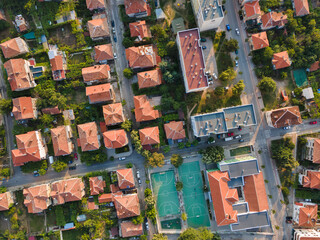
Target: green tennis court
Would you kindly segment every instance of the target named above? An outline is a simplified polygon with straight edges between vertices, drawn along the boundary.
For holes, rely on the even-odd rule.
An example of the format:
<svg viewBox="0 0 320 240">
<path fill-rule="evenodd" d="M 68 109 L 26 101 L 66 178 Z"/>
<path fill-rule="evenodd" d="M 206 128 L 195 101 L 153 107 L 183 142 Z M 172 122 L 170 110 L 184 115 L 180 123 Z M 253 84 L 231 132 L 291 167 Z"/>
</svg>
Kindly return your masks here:
<svg viewBox="0 0 320 240">
<path fill-rule="evenodd" d="M 180 206 L 179 202 L 178 195 L 175 185 L 175 180 L 174 171 L 164 171 L 166 172 L 155 173 L 151 174 L 152 185 L 154 194 L 156 199 L 158 213 L 160 217 L 162 217 L 170 215 L 175 215 L 180 214 Z"/>
<path fill-rule="evenodd" d="M 295 69 L 297 70 L 293 70 L 294 79 L 296 83 L 297 86 L 299 87 L 304 86 L 308 84 L 306 72 L 304 69 Z"/>
<path fill-rule="evenodd" d="M 188 219 L 187 220 L 189 227 L 197 228 L 202 226 L 209 227 L 210 223 L 207 206 L 204 196 L 203 187 L 203 183 L 200 168 L 199 162 L 191 162 L 182 164 L 179 168 L 179 174 L 180 178 L 183 183 L 183 197 L 186 211 Z"/>
</svg>

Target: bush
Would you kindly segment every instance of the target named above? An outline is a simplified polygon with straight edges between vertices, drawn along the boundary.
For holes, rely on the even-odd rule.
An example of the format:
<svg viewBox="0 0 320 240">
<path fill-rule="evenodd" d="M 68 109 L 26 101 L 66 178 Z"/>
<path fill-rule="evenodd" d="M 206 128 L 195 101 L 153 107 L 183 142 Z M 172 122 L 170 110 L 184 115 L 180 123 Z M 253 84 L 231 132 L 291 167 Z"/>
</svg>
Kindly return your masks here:
<svg viewBox="0 0 320 240">
<path fill-rule="evenodd" d="M 150 188 L 146 188 L 144 192 L 144 194 L 145 198 L 152 195 L 152 192 Z"/>
<path fill-rule="evenodd" d="M 176 183 L 176 187 L 177 191 L 181 191 L 183 188 L 183 183 L 179 181 L 177 182 Z"/>
<path fill-rule="evenodd" d="M 103 150 L 104 147 L 100 147 L 100 149 L 95 151 L 83 152 L 81 154 L 81 162 L 87 163 L 85 164 L 88 165 L 88 166 L 95 163 L 100 163 L 104 162 L 108 160 L 108 156 L 107 155 Z"/>
<path fill-rule="evenodd" d="M 123 71 L 123 75 L 128 79 L 131 79 L 132 78 L 134 74 L 132 70 L 133 69 L 127 68 L 126 67 Z"/>
<path fill-rule="evenodd" d="M 172 155 L 170 161 L 171 159 L 171 164 L 177 168 L 181 165 L 182 165 L 183 161 L 183 157 L 182 159 L 181 155 L 177 154 L 174 154 Z"/>
<path fill-rule="evenodd" d="M 133 166 L 133 164 L 131 163 L 127 163 L 126 166 L 128 168 L 132 168 Z"/>
<path fill-rule="evenodd" d="M 181 214 L 181 219 L 184 221 L 188 220 L 187 219 L 187 214 L 185 212 Z"/>
<path fill-rule="evenodd" d="M 164 153 L 168 153 L 170 151 L 170 147 L 171 146 L 167 145 L 163 147 L 163 151 Z"/>
<path fill-rule="evenodd" d="M 53 169 L 57 172 L 60 172 L 67 168 L 67 164 L 65 162 L 61 161 L 55 161 L 52 165 Z"/>
</svg>

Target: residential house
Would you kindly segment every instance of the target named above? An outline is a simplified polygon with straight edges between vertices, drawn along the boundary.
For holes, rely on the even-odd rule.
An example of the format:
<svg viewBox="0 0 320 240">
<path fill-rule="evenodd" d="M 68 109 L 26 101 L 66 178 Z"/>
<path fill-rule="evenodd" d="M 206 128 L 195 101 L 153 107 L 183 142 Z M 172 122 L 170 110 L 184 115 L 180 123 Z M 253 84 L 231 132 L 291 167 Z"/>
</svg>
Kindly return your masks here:
<svg viewBox="0 0 320 240">
<path fill-rule="evenodd" d="M 123 112 L 123 108 L 121 103 L 117 103 L 113 104 L 103 105 L 103 113 L 106 125 L 108 126 L 112 125 L 116 125 L 121 123 L 125 121 L 125 118 Z"/>
<path fill-rule="evenodd" d="M 105 4 L 104 0 L 86 0 L 86 3 L 87 7 L 90 11 L 97 10 L 104 10 L 105 8 Z"/>
<path fill-rule="evenodd" d="M 149 4 L 148 4 L 146 0 L 124 0 L 125 11 L 128 16 L 130 17 L 134 17 L 139 18 L 144 17 L 151 16 L 151 8 Z"/>
<path fill-rule="evenodd" d="M 218 29 L 222 22 L 224 18 L 224 15 L 221 3 L 221 1 L 217 0 L 191 0 L 191 2 L 193 9 L 194 14 L 198 27 L 199 28 L 201 32 L 210 30 L 214 30 Z"/>
<path fill-rule="evenodd" d="M 293 8 L 295 12 L 295 16 L 299 17 L 308 15 L 310 13 L 309 9 L 309 5 L 308 0 L 292 0 L 292 2 Z"/>
<path fill-rule="evenodd" d="M 88 21 L 88 28 L 90 36 L 93 41 L 102 40 L 110 37 L 110 33 L 108 25 L 107 18 L 98 18 L 96 19 L 95 19 Z"/>
<path fill-rule="evenodd" d="M 307 141 L 305 154 L 304 158 L 307 160 L 314 162 L 312 163 L 320 164 L 320 139 L 316 138 L 307 138 Z"/>
<path fill-rule="evenodd" d="M 320 190 L 320 171 L 310 170 L 306 170 L 304 174 L 299 174 L 299 181 L 302 186 L 303 184 L 303 187 L 308 188 Z"/>
<path fill-rule="evenodd" d="M 262 22 L 261 26 L 260 26 L 262 30 L 266 30 L 271 29 L 275 27 L 279 28 L 279 29 L 284 27 L 287 22 L 288 22 L 287 15 L 286 15 L 281 12 L 279 13 L 272 11 L 261 16 L 261 22 Z"/>
<path fill-rule="evenodd" d="M 312 64 L 311 65 L 309 69 L 310 72 L 316 71 L 320 68 L 319 61 L 317 61 Z"/>
<path fill-rule="evenodd" d="M 129 23 L 129 26 L 131 37 L 136 37 L 135 41 L 139 42 L 145 39 L 146 38 L 150 38 L 152 37 L 150 29 L 148 25 L 147 25 L 145 20 L 141 21 L 139 21 L 131 23 Z"/>
<path fill-rule="evenodd" d="M 121 237 L 126 238 L 135 236 L 139 236 L 143 234 L 143 228 L 142 223 L 138 224 L 137 225 L 132 223 L 132 221 L 122 221 L 120 225 L 121 233 Z"/>
<path fill-rule="evenodd" d="M 41 134 L 40 130 L 36 130 L 38 131 L 31 131 L 24 134 L 16 135 L 17 149 L 13 149 L 11 152 L 13 164 L 15 166 L 21 166 L 28 162 L 34 162 L 43 160 L 47 158 L 47 148 L 44 139 Z"/>
<path fill-rule="evenodd" d="M 97 62 L 101 64 L 106 64 L 108 60 L 112 60 L 114 59 L 114 55 L 112 47 L 112 46 L 111 42 L 110 44 L 99 45 L 94 47 L 94 56 L 95 62 Z"/>
<path fill-rule="evenodd" d="M 118 194 L 113 196 L 114 203 L 116 210 L 118 218 L 121 219 L 137 216 L 141 215 L 140 214 L 140 207 L 138 195 L 135 193 L 133 194 Z"/>
<path fill-rule="evenodd" d="M 57 16 L 56 17 L 56 23 L 59 24 L 63 23 L 68 21 L 77 20 L 76 10 L 75 12 L 75 10 L 70 10 L 72 11 L 64 11 L 60 13 L 59 12 Z"/>
<path fill-rule="evenodd" d="M 91 151 L 98 150 L 100 147 L 100 134 L 99 136 L 98 131 L 97 124 L 94 122 L 91 122 L 87 123 L 78 125 L 79 140 L 81 148 L 82 151 Z"/>
<path fill-rule="evenodd" d="M 14 203 L 13 195 L 12 192 L 3 192 L 5 193 L 0 193 L 0 211 L 6 211 L 10 209 L 10 208 Z"/>
<path fill-rule="evenodd" d="M 293 240 L 320 240 L 320 232 L 314 229 L 299 229 L 295 228 L 294 230 L 293 228 Z"/>
<path fill-rule="evenodd" d="M 18 98 L 12 99 L 13 107 L 12 112 L 16 120 L 22 120 L 35 119 L 38 117 L 38 113 L 36 105 L 36 100 L 35 98 L 27 97 L 20 97 Z"/>
<path fill-rule="evenodd" d="M 11 39 L 0 44 L 4 57 L 8 59 L 8 58 L 12 58 L 29 52 L 29 50 L 27 44 L 22 38 L 18 37 L 17 38 Z"/>
<path fill-rule="evenodd" d="M 134 96 L 135 116 L 137 122 L 148 121 L 154 120 L 160 117 L 160 112 L 152 107 L 151 104 L 146 95 L 140 95 L 138 96 Z"/>
<path fill-rule="evenodd" d="M 147 150 L 151 150 L 152 149 L 154 145 L 156 145 L 160 144 L 159 130 L 158 126 L 156 127 L 150 127 L 144 128 L 139 130 L 139 134 L 141 142 L 143 148 Z"/>
<path fill-rule="evenodd" d="M 25 19 L 22 15 L 17 15 L 15 18 L 15 26 L 18 32 L 23 32 L 28 30 L 28 25 Z"/>
<path fill-rule="evenodd" d="M 295 202 L 294 204 L 293 217 L 293 223 L 299 227 L 308 227 L 313 228 L 316 226 L 317 218 L 318 205 L 313 203 L 307 202 L 309 203 L 301 202 Z"/>
<path fill-rule="evenodd" d="M 157 69 L 143 72 L 140 72 L 137 74 L 138 80 L 139 89 L 153 87 L 157 86 L 162 84 L 162 74 L 160 69 L 158 67 Z"/>
<path fill-rule="evenodd" d="M 106 81 L 111 78 L 110 71 L 110 66 L 106 64 L 102 65 L 95 65 L 90 67 L 84 68 L 82 68 L 82 74 L 84 81 L 87 85 L 91 85 L 94 83 L 100 83 Z"/>
<path fill-rule="evenodd" d="M 43 114 L 56 115 L 61 113 L 61 110 L 57 107 L 59 106 L 57 106 L 53 107 L 45 108 L 41 109 L 41 110 Z"/>
<path fill-rule="evenodd" d="M 281 128 L 289 126 L 298 125 L 302 123 L 302 120 L 298 106 L 293 106 L 291 107 L 287 107 L 266 112 L 266 116 L 267 122 L 270 127 L 279 128 Z"/>
<path fill-rule="evenodd" d="M 308 88 L 304 88 L 302 91 L 302 95 L 305 99 L 306 100 L 308 101 L 314 99 L 314 95 L 312 87 L 306 87 Z"/>
<path fill-rule="evenodd" d="M 183 121 L 171 121 L 171 122 L 164 124 L 164 128 L 166 136 L 166 137 L 168 140 L 169 144 L 172 144 L 176 142 L 180 142 L 186 138 L 186 134 L 185 132 L 184 125 Z"/>
<path fill-rule="evenodd" d="M 52 201 L 53 205 L 59 205 L 63 204 L 67 202 L 79 201 L 84 197 L 85 193 L 85 186 L 81 178 L 72 178 L 70 179 L 62 180 L 53 182 L 51 185 L 51 193 Z"/>
<path fill-rule="evenodd" d="M 126 49 L 126 58 L 128 61 L 129 67 L 135 70 L 139 70 L 151 68 L 155 67 L 161 60 L 161 59 L 157 54 L 153 45 L 145 45 L 144 46 L 132 47 Z"/>
<path fill-rule="evenodd" d="M 256 25 L 260 23 L 261 16 L 261 12 L 259 2 L 259 0 L 254 0 L 256 1 L 249 1 L 244 3 L 244 9 L 243 7 L 244 17 L 244 21 L 245 21 L 247 26 L 252 26 Z"/>
<path fill-rule="evenodd" d="M 72 140 L 73 135 L 72 134 L 72 130 L 69 124 L 66 126 L 59 126 L 50 130 L 51 132 L 52 142 L 55 156 L 64 156 L 69 155 L 73 152 L 74 148 L 74 146 Z"/>
<path fill-rule="evenodd" d="M 116 171 L 117 176 L 118 180 L 118 187 L 121 189 L 119 190 L 123 190 L 135 188 L 135 184 L 133 172 L 132 168 L 127 168 L 125 169 L 120 169 Z"/>
<path fill-rule="evenodd" d="M 112 193 L 109 193 L 105 194 L 101 194 L 98 198 L 99 203 L 106 203 L 113 202 L 113 198 Z"/>
<path fill-rule="evenodd" d="M 52 45 L 49 46 L 50 50 L 49 49 L 48 54 L 50 62 L 53 78 L 56 81 L 60 81 L 66 79 L 66 75 L 67 65 L 66 56 L 64 52 L 58 50 L 57 46 L 50 46 Z"/>
<path fill-rule="evenodd" d="M 127 145 L 128 143 L 128 139 L 125 130 L 121 129 L 118 129 L 114 130 L 110 130 L 103 133 L 104 143 L 106 148 L 111 149 L 121 148 Z"/>
<path fill-rule="evenodd" d="M 180 61 L 186 93 L 201 91 L 205 90 L 208 86 L 208 81 L 205 69 L 205 64 L 203 52 L 202 48 L 200 44 L 200 32 L 198 28 L 193 28 L 195 29 L 190 29 L 183 31 L 178 32 L 176 40 L 179 52 Z"/>
<path fill-rule="evenodd" d="M 3 64 L 6 70 L 8 77 L 8 81 L 10 85 L 12 91 L 21 91 L 29 89 L 34 87 L 38 84 L 35 83 L 33 75 L 30 69 L 30 65 L 29 61 L 27 61 L 21 58 L 17 59 L 11 59 Z"/>
<path fill-rule="evenodd" d="M 253 51 L 261 49 L 268 47 L 269 47 L 269 42 L 267 37 L 267 33 L 265 32 L 258 32 L 260 33 L 252 34 L 252 35 L 249 39 L 249 44 L 252 52 Z"/>
<path fill-rule="evenodd" d="M 285 68 L 291 66 L 291 62 L 292 63 L 290 59 L 287 51 L 282 51 L 284 52 L 275 53 L 273 54 L 272 63 L 274 69 L 276 70 Z"/>
<path fill-rule="evenodd" d="M 49 184 L 41 184 L 43 185 L 38 185 L 36 186 L 23 189 L 24 200 L 24 204 L 27 208 L 28 209 L 28 213 L 40 213 L 47 209 L 51 204 L 51 201 L 50 196 L 51 190 Z"/>
<path fill-rule="evenodd" d="M 114 101 L 115 95 L 112 85 L 109 83 L 105 83 L 107 84 L 103 84 L 92 86 L 86 87 L 86 96 L 88 96 L 90 105 L 91 104 L 101 103 L 103 102 Z"/>
<path fill-rule="evenodd" d="M 99 194 L 104 192 L 104 188 L 106 187 L 106 182 L 104 181 L 102 176 L 98 176 L 94 177 L 90 177 L 89 179 L 90 189 L 90 194 L 93 195 L 99 195 Z"/>
</svg>

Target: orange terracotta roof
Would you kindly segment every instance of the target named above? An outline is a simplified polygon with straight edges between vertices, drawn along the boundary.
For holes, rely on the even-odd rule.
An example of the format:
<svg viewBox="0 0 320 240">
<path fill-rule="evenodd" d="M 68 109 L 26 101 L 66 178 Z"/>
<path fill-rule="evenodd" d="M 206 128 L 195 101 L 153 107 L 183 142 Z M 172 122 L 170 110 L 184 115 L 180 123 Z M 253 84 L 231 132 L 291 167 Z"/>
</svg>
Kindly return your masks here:
<svg viewBox="0 0 320 240">
<path fill-rule="evenodd" d="M 58 107 L 59 106 L 54 106 L 56 107 L 48 108 L 41 109 L 42 113 L 45 114 L 53 115 L 60 114 L 61 112 Z"/>
<path fill-rule="evenodd" d="M 16 166 L 22 166 L 24 163 L 38 161 L 45 159 L 47 154 L 47 150 L 45 144 L 42 140 L 41 132 L 39 131 L 32 131 L 25 134 L 16 135 L 17 149 L 12 150 L 12 157 L 13 165 Z"/>
<path fill-rule="evenodd" d="M 208 176 L 209 184 L 211 192 L 211 196 L 213 203 L 217 225 L 220 226 L 228 225 L 237 222 L 237 211 L 233 210 L 232 206 L 235 202 L 239 200 L 238 195 L 236 189 L 230 189 L 227 182 L 231 180 L 230 179 L 227 172 L 215 171 L 211 171 L 213 172 L 208 172 Z M 232 198 L 229 197 L 232 196 Z"/>
<path fill-rule="evenodd" d="M 112 193 L 116 193 L 116 192 L 120 191 L 119 187 L 114 184 L 111 184 L 110 186 L 110 190 Z"/>
<path fill-rule="evenodd" d="M 284 52 L 281 52 L 273 54 L 272 62 L 274 69 L 280 69 L 285 68 L 291 66 L 291 61 L 290 59 L 287 51 L 282 51 Z"/>
<path fill-rule="evenodd" d="M 125 0 L 124 2 L 126 14 L 129 15 L 134 14 L 138 14 L 142 12 L 147 12 L 147 16 L 150 16 L 151 14 L 151 9 L 147 1 L 143 0 Z"/>
<path fill-rule="evenodd" d="M 86 0 L 86 4 L 88 9 L 92 11 L 92 10 L 97 9 L 104 9 L 105 7 L 105 5 L 104 0 Z"/>
<path fill-rule="evenodd" d="M 318 171 L 307 171 L 307 175 L 303 177 L 303 187 L 305 187 L 309 188 L 316 189 L 320 190 L 320 172 Z"/>
<path fill-rule="evenodd" d="M 159 134 L 159 130 L 158 126 L 156 127 L 150 127 L 142 129 L 139 130 L 139 134 L 142 146 L 143 145 L 151 145 L 160 144 Z"/>
<path fill-rule="evenodd" d="M 163 125 L 165 126 L 164 127 L 167 139 L 177 140 L 179 139 L 183 139 L 186 137 L 184 128 L 183 127 L 183 122 L 181 121 L 172 121 Z"/>
<path fill-rule="evenodd" d="M 107 18 L 96 18 L 98 19 L 94 19 L 87 22 L 90 35 L 91 39 L 92 38 L 109 37 L 110 35 L 109 29 L 108 27 Z"/>
<path fill-rule="evenodd" d="M 90 151 L 97 150 L 100 148 L 100 144 L 98 136 L 98 131 L 97 126 L 95 122 L 88 122 L 90 123 L 81 124 L 77 126 L 78 128 L 80 143 L 82 152 L 83 151 Z"/>
<path fill-rule="evenodd" d="M 146 46 L 132 47 L 128 48 L 124 51 L 126 51 L 126 58 L 128 61 L 130 69 L 131 68 L 149 68 L 153 67 L 157 65 L 157 55 L 154 50 L 154 47 L 151 45 L 144 45 Z"/>
<path fill-rule="evenodd" d="M 0 193 L 0 211 L 4 211 L 9 210 L 10 207 L 13 203 L 13 198 L 12 193 L 8 192 L 4 192 L 6 193 Z"/>
<path fill-rule="evenodd" d="M 95 210 L 99 209 L 99 206 L 94 203 L 96 202 L 92 201 L 88 201 L 87 204 L 87 209 L 90 210 Z"/>
<path fill-rule="evenodd" d="M 297 16 L 304 16 L 309 14 L 310 13 L 309 8 L 308 0 L 294 0 L 294 7 L 296 15 Z"/>
<path fill-rule="evenodd" d="M 81 179 L 82 178 L 72 178 L 70 179 L 57 181 L 52 183 L 51 186 L 51 194 L 52 200 L 54 205 L 58 205 L 66 203 L 66 202 L 79 201 L 84 197 L 85 193 L 85 188 L 84 184 Z"/>
<path fill-rule="evenodd" d="M 113 130 L 107 131 L 103 133 L 105 147 L 109 149 L 112 149 L 121 148 L 127 145 L 128 144 L 128 140 L 126 132 L 122 129 L 116 129 L 118 130 Z"/>
<path fill-rule="evenodd" d="M 291 106 L 293 107 L 289 107 L 278 109 L 271 111 L 270 117 L 272 126 L 276 128 L 281 128 L 287 126 L 297 125 L 302 123 L 302 119 L 300 114 L 299 107 L 297 106 Z"/>
<path fill-rule="evenodd" d="M 27 208 L 28 209 L 28 213 L 40 213 L 47 209 L 51 204 L 50 194 L 51 190 L 49 184 L 42 184 L 44 185 L 40 185 L 28 188 L 23 189 L 24 200 L 24 204 Z"/>
<path fill-rule="evenodd" d="M 318 205 L 314 204 L 316 205 L 305 205 L 305 206 L 300 208 L 299 217 L 299 221 L 298 225 L 301 227 L 315 227 L 317 220 L 317 215 Z"/>
<path fill-rule="evenodd" d="M 50 62 L 52 71 L 63 70 L 64 70 L 63 65 L 63 59 L 61 55 L 58 55 L 54 57 L 55 58 L 50 59 Z"/>
<path fill-rule="evenodd" d="M 124 221 L 122 222 L 121 223 L 121 229 L 122 237 L 125 238 L 129 237 L 138 236 L 143 234 L 143 228 L 142 223 L 137 225 L 134 224 L 130 221 Z"/>
<path fill-rule="evenodd" d="M 93 195 L 97 195 L 104 192 L 104 188 L 106 187 L 106 182 L 104 181 L 102 176 L 97 176 L 95 177 L 91 177 L 89 178 L 90 190 L 90 194 Z"/>
<path fill-rule="evenodd" d="M 311 72 L 318 70 L 320 68 L 319 61 L 314 62 L 310 67 L 309 70 Z"/>
<path fill-rule="evenodd" d="M 86 87 L 86 96 L 88 96 L 90 101 L 90 103 L 94 103 L 105 102 L 113 100 L 113 88 L 111 84 L 109 83 L 105 83 L 107 84 L 103 84 L 92 86 Z"/>
<path fill-rule="evenodd" d="M 313 154 L 313 163 L 320 163 L 320 139 L 314 139 Z"/>
<path fill-rule="evenodd" d="M 82 75 L 85 82 L 97 81 L 106 80 L 110 78 L 110 66 L 106 64 L 102 65 L 97 65 L 85 68 L 82 68 Z"/>
<path fill-rule="evenodd" d="M 246 14 L 246 19 L 256 18 L 256 17 L 261 15 L 260 7 L 259 2 L 259 0 L 255 0 L 257 1 L 246 2 L 244 5 L 244 9 Z"/>
<path fill-rule="evenodd" d="M 152 37 L 151 32 L 147 24 L 146 25 L 146 21 L 139 21 L 137 22 L 129 23 L 130 33 L 131 33 L 131 37 L 138 37 L 140 42 L 142 40 L 145 38 L 150 38 Z"/>
<path fill-rule="evenodd" d="M 118 185 L 120 189 L 125 189 L 134 188 L 135 186 L 134 178 L 132 168 L 128 168 L 126 169 L 120 169 L 116 171 L 118 180 Z"/>
<path fill-rule="evenodd" d="M 258 173 L 260 174 L 252 175 L 244 177 L 244 180 L 245 184 L 243 188 L 244 194 L 245 199 L 248 204 L 250 212 L 260 212 L 269 209 L 267 197 L 266 192 L 265 185 L 262 172 Z"/>
<path fill-rule="evenodd" d="M 3 52 L 5 58 L 12 58 L 25 53 L 30 52 L 26 43 L 22 38 L 18 37 L 17 38 L 11 39 L 5 42 L 0 44 L 0 46 Z"/>
<path fill-rule="evenodd" d="M 120 219 L 137 216 L 140 215 L 140 206 L 138 196 L 135 192 L 135 194 L 128 194 L 122 195 L 124 194 L 118 195 L 114 195 L 114 197 L 113 197 L 116 210 L 118 218 Z"/>
<path fill-rule="evenodd" d="M 113 51 L 111 42 L 110 44 L 99 45 L 94 47 L 95 55 L 94 57 L 96 62 L 108 60 L 110 60 L 114 59 Z"/>
<path fill-rule="evenodd" d="M 267 33 L 265 32 L 259 32 L 261 33 L 252 34 L 251 38 L 253 49 L 254 50 L 256 50 L 264 48 L 269 47 L 269 42 L 267 37 Z"/>
<path fill-rule="evenodd" d="M 159 85 L 162 84 L 162 76 L 161 71 L 158 67 L 157 69 L 143 72 L 139 72 L 137 75 L 138 79 L 138 84 L 140 89 L 143 88 L 154 87 Z"/>
<path fill-rule="evenodd" d="M 106 203 L 111 202 L 113 201 L 113 197 L 111 193 L 106 193 L 108 194 L 103 194 L 98 197 L 99 204 L 100 203 Z"/>
<path fill-rule="evenodd" d="M 160 114 L 158 110 L 154 110 L 149 101 L 146 95 L 142 95 L 138 96 L 134 96 L 135 115 L 136 121 L 138 122 L 154 120 L 160 117 Z"/>
<path fill-rule="evenodd" d="M 53 143 L 54 152 L 55 156 L 62 156 L 71 154 L 73 150 L 73 145 L 71 139 L 72 135 L 70 126 L 59 126 L 56 128 L 51 129 L 52 145 Z"/>
<path fill-rule="evenodd" d="M 12 59 L 4 63 L 4 66 L 6 70 L 8 76 L 8 80 L 10 84 L 11 90 L 14 91 L 28 89 L 36 86 L 34 79 L 29 67 L 29 63 L 25 60 L 20 58 L 18 59 Z"/>
<path fill-rule="evenodd" d="M 284 14 L 280 12 L 281 13 L 273 12 L 269 12 L 261 16 L 261 20 L 262 24 L 261 28 L 264 29 L 269 29 L 274 27 L 278 27 L 280 28 L 284 26 L 288 21 L 287 19 L 287 15 L 284 15 Z"/>
<path fill-rule="evenodd" d="M 103 105 L 103 113 L 106 125 L 113 125 L 118 124 L 124 122 L 125 119 L 123 113 L 123 108 L 121 103 L 117 103 L 113 104 Z"/>
<path fill-rule="evenodd" d="M 12 112 L 16 120 L 32 119 L 36 119 L 37 118 L 36 111 L 36 99 L 29 97 L 22 97 L 18 98 L 12 99 L 13 107 Z"/>
</svg>

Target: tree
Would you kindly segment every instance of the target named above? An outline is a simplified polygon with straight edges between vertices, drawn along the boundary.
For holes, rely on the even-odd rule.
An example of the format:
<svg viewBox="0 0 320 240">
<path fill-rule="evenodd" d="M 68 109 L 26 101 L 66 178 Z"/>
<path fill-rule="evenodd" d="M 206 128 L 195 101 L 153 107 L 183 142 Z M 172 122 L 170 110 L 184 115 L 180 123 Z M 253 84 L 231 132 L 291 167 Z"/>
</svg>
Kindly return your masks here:
<svg viewBox="0 0 320 240">
<path fill-rule="evenodd" d="M 167 72 L 165 71 L 169 69 L 169 62 L 165 60 L 164 60 L 159 63 L 160 70 L 161 68 L 162 73 L 163 73 Z"/>
<path fill-rule="evenodd" d="M 202 155 L 202 161 L 205 163 L 210 164 L 208 163 L 218 162 L 222 161 L 224 158 L 224 151 L 222 147 L 218 146 L 211 146 L 209 147 L 208 147 L 204 150 L 201 151 Z"/>
<path fill-rule="evenodd" d="M 133 69 L 127 68 L 126 67 L 123 71 L 123 75 L 128 79 L 131 79 L 132 78 L 134 74 L 132 70 Z"/>
<path fill-rule="evenodd" d="M 202 227 L 198 229 L 191 228 L 187 228 L 184 232 L 183 231 L 180 235 L 178 239 L 179 240 L 195 240 L 193 239 L 202 240 L 210 240 L 217 239 L 221 238 L 216 234 L 215 235 L 206 228 Z M 216 238 L 215 237 L 216 235 L 220 238 Z"/>
<path fill-rule="evenodd" d="M 238 96 L 240 96 L 245 87 L 244 81 L 242 80 L 240 80 L 237 84 L 236 83 L 232 89 L 232 91 L 233 95 Z"/>
<path fill-rule="evenodd" d="M 52 125 L 54 118 L 52 115 L 47 114 L 43 114 L 40 119 L 41 119 L 42 124 L 46 127 L 48 127 Z"/>
<path fill-rule="evenodd" d="M 163 151 L 164 153 L 168 153 L 170 151 L 170 147 L 171 146 L 167 145 L 163 147 Z"/>
<path fill-rule="evenodd" d="M 10 99 L 6 99 L 2 98 L 1 100 L 0 98 L 0 112 L 3 114 L 10 113 L 12 110 L 12 100 Z"/>
<path fill-rule="evenodd" d="M 10 175 L 10 168 L 4 168 L 0 170 L 0 175 L 4 177 L 9 177 Z"/>
<path fill-rule="evenodd" d="M 122 42 L 122 45 L 126 48 L 132 47 L 134 44 L 134 42 L 130 39 L 132 38 L 125 37 Z"/>
<path fill-rule="evenodd" d="M 177 181 L 176 184 L 176 189 L 178 192 L 182 190 L 183 188 L 183 183 L 179 181 Z"/>
<path fill-rule="evenodd" d="M 164 40 L 168 39 L 169 36 L 168 35 L 161 25 L 159 24 L 155 24 L 157 25 L 153 25 L 150 29 L 152 33 L 153 37 L 159 40 Z"/>
<path fill-rule="evenodd" d="M 39 169 L 38 173 L 40 173 L 38 174 L 42 176 L 46 174 L 46 170 L 44 169 Z"/>
<path fill-rule="evenodd" d="M 187 219 L 187 215 L 184 211 L 181 215 L 181 219 L 184 221 L 188 220 Z"/>
<path fill-rule="evenodd" d="M 236 74 L 237 75 L 233 68 L 228 68 L 228 69 L 224 71 L 219 75 L 219 79 L 223 81 L 230 81 L 236 78 Z"/>
<path fill-rule="evenodd" d="M 215 95 L 220 96 L 222 96 L 225 92 L 225 91 L 224 87 L 220 86 L 216 88 L 215 91 Z"/>
<path fill-rule="evenodd" d="M 128 132 L 130 132 L 130 131 L 132 127 L 132 121 L 128 120 L 126 120 L 121 124 L 121 128 Z"/>
<path fill-rule="evenodd" d="M 238 48 L 239 50 L 238 41 L 235 39 L 231 39 L 229 40 L 225 40 L 224 46 L 227 51 L 232 52 L 237 50 Z"/>
<path fill-rule="evenodd" d="M 138 215 L 140 216 L 137 216 L 132 219 L 132 223 L 136 225 L 143 223 L 144 219 L 142 215 Z"/>
<path fill-rule="evenodd" d="M 57 172 L 61 172 L 62 171 L 66 168 L 67 168 L 67 164 L 65 162 L 61 161 L 55 161 L 52 165 L 53 169 Z"/>
<path fill-rule="evenodd" d="M 268 77 L 263 77 L 261 81 L 260 81 L 258 85 L 259 89 L 263 92 L 269 93 L 273 93 L 276 89 L 276 87 L 277 87 L 275 82 L 272 78 Z"/>
<path fill-rule="evenodd" d="M 155 208 L 154 206 L 152 207 L 147 209 L 146 212 L 146 217 L 150 219 L 151 219 L 154 223 L 156 219 L 156 215 L 157 213 Z"/>
<path fill-rule="evenodd" d="M 152 192 L 150 188 L 146 188 L 144 192 L 144 196 L 147 197 L 152 195 Z"/>
<path fill-rule="evenodd" d="M 155 167 L 162 167 L 164 164 L 164 158 L 165 158 L 163 154 L 161 153 L 154 152 L 149 158 L 148 161 L 150 166 Z"/>
<path fill-rule="evenodd" d="M 166 240 L 169 238 L 165 235 L 160 233 L 161 234 L 154 234 L 152 238 L 152 240 Z"/>
<path fill-rule="evenodd" d="M 155 204 L 155 200 L 152 195 L 150 196 L 144 198 L 146 199 L 144 199 L 148 207 L 153 206 Z"/>
<path fill-rule="evenodd" d="M 81 240 L 90 240 L 91 239 L 89 234 L 85 233 L 82 235 L 81 236 Z"/>
<path fill-rule="evenodd" d="M 0 186 L 0 193 L 5 193 L 7 190 L 7 188 L 3 186 Z"/>
<path fill-rule="evenodd" d="M 3 20 L 0 20 L 0 31 L 2 31 L 8 28 L 9 26 L 10 28 L 10 25 L 7 21 Z"/>
<path fill-rule="evenodd" d="M 171 164 L 177 168 L 183 163 L 183 157 L 182 159 L 181 155 L 177 154 L 174 154 L 172 155 L 170 161 L 171 159 Z"/>
<path fill-rule="evenodd" d="M 264 51 L 263 55 L 267 62 L 268 61 L 269 61 L 272 57 L 274 53 L 274 52 L 271 47 L 268 47 L 264 49 Z"/>
</svg>

